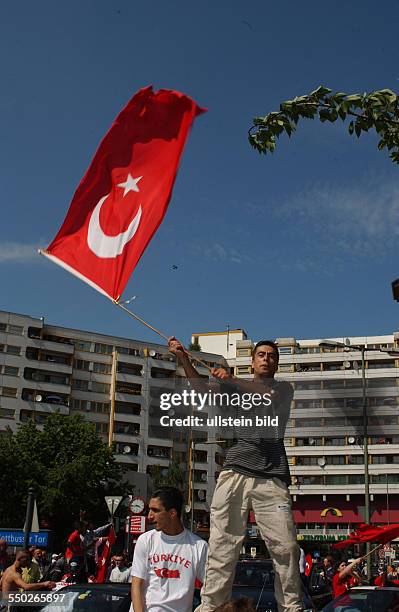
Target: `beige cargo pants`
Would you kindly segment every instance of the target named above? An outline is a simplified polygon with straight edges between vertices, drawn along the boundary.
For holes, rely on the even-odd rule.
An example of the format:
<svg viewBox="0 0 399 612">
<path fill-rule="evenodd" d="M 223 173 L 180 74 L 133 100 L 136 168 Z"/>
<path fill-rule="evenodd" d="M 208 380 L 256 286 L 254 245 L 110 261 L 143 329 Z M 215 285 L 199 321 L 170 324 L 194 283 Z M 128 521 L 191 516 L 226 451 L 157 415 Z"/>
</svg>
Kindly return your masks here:
<svg viewBox="0 0 399 612">
<path fill-rule="evenodd" d="M 280 612 L 297 612 L 303 609 L 302 598 L 302 585 L 299 572 L 299 548 L 296 537 L 296 531 L 292 516 L 290 495 L 286 484 L 276 478 L 266 479 L 245 476 L 230 470 L 222 471 L 218 479 L 211 506 L 211 519 L 209 545 L 205 579 L 201 594 L 201 603 L 195 612 L 212 612 L 216 607 L 225 603 L 230 599 L 236 565 L 245 535 L 249 508 L 253 509 L 258 527 L 271 555 L 275 570 L 275 594 Z"/>
</svg>

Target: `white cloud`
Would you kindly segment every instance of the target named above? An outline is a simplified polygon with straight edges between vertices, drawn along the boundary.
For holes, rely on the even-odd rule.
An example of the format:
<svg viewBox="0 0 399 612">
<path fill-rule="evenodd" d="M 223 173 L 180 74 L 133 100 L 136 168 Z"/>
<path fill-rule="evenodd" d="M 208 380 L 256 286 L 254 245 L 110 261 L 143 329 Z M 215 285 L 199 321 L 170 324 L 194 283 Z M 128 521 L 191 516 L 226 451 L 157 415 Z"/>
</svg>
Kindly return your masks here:
<svg viewBox="0 0 399 612">
<path fill-rule="evenodd" d="M 399 234 L 399 184 L 382 180 L 378 181 L 374 180 L 362 181 L 359 185 L 337 186 L 325 183 L 315 184 L 304 190 L 280 205 L 274 207 L 274 214 L 290 222 L 284 231 L 290 234 L 295 233 L 297 239 L 303 238 L 307 243 L 311 242 L 316 250 L 325 252 L 333 247 L 336 254 L 340 252 L 350 253 L 356 257 L 372 257 L 384 255 L 393 249 L 397 249 Z"/>
<path fill-rule="evenodd" d="M 25 263 L 39 258 L 37 251 L 39 244 L 29 244 L 14 242 L 0 242 L 0 264 L 5 263 Z"/>
</svg>

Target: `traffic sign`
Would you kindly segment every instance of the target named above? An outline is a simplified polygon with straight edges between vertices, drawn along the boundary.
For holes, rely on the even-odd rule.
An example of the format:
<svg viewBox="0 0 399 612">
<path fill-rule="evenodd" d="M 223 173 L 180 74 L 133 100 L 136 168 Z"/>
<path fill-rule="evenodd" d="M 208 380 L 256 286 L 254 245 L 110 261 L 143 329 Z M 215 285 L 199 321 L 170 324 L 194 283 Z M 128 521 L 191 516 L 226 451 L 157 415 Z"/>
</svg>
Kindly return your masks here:
<svg viewBox="0 0 399 612">
<path fill-rule="evenodd" d="M 105 501 L 112 517 L 113 517 L 114 514 L 119 505 L 123 498 L 122 496 L 105 496 Z"/>
</svg>

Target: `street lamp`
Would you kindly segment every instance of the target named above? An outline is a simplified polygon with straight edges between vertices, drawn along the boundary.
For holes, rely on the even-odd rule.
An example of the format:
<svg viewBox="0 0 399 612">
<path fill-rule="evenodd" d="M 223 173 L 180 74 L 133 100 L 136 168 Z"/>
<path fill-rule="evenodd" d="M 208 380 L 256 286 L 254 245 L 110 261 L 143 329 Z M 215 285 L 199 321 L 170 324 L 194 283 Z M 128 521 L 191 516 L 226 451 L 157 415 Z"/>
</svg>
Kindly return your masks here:
<svg viewBox="0 0 399 612">
<path fill-rule="evenodd" d="M 392 356 L 399 355 L 399 350 L 381 349 L 368 349 L 363 345 L 355 345 L 351 344 L 348 338 L 345 343 L 336 341 L 324 340 L 319 343 L 319 347 L 324 348 L 341 348 L 345 351 L 359 351 L 361 355 L 362 385 L 362 409 L 363 431 L 364 476 L 365 484 L 365 523 L 370 524 L 370 494 L 369 490 L 368 441 L 367 404 L 366 397 L 365 357 L 365 352 L 368 350 L 386 353 Z M 367 556 L 367 576 L 369 581 L 371 574 L 371 561 L 370 556 Z M 398 280 L 398 298 L 399 296 L 399 278 Z M 367 546 L 367 552 L 369 552 L 369 543 Z"/>
</svg>

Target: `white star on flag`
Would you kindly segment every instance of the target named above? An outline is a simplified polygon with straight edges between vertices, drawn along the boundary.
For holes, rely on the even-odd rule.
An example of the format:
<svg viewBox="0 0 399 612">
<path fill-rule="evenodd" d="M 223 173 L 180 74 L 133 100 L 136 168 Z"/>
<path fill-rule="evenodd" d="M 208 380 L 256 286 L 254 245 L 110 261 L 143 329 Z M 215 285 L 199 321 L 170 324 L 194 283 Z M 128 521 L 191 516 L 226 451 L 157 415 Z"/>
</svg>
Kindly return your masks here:
<svg viewBox="0 0 399 612">
<path fill-rule="evenodd" d="M 132 177 L 130 173 L 129 173 L 125 182 L 116 185 L 119 187 L 124 188 L 124 192 L 123 197 L 130 191 L 139 192 L 139 188 L 138 188 L 137 184 L 142 178 L 142 176 L 135 178 Z"/>
</svg>

